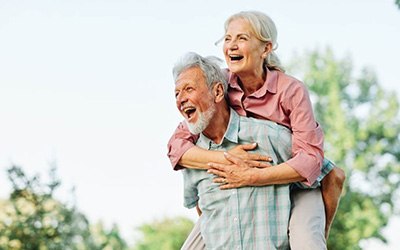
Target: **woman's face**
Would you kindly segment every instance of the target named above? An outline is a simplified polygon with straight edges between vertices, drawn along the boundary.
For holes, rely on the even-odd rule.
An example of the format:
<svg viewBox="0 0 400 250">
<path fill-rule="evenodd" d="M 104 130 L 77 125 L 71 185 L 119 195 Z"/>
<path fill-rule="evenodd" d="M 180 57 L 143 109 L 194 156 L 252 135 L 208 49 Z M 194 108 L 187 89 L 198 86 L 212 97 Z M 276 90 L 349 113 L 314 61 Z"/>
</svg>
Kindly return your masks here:
<svg viewBox="0 0 400 250">
<path fill-rule="evenodd" d="M 248 74 L 263 74 L 263 62 L 266 55 L 267 55 L 265 43 L 261 42 L 254 34 L 248 21 L 240 18 L 239 19 L 235 19 L 230 22 L 226 31 L 224 39 L 223 51 L 228 67 L 230 71 L 239 75 Z"/>
</svg>

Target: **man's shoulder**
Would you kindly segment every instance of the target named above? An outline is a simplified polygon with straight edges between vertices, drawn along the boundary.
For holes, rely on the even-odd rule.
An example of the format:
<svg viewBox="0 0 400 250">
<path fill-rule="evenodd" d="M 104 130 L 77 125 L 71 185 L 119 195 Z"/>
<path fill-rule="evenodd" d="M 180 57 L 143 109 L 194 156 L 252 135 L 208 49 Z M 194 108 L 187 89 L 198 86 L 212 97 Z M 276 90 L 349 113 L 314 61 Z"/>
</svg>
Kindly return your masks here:
<svg viewBox="0 0 400 250">
<path fill-rule="evenodd" d="M 290 130 L 286 127 L 275 122 L 268 120 L 263 120 L 254 118 L 244 117 L 240 119 L 239 134 L 239 140 L 243 141 L 256 142 L 260 145 L 262 144 L 267 145 L 274 147 L 283 147 L 285 148 L 291 146 L 292 134 Z"/>
<path fill-rule="evenodd" d="M 258 128 L 262 129 L 266 127 L 276 130 L 286 130 L 289 132 L 291 131 L 286 127 L 273 121 L 269 120 L 257 119 L 258 118 L 240 116 L 240 127 L 247 127 Z"/>
</svg>

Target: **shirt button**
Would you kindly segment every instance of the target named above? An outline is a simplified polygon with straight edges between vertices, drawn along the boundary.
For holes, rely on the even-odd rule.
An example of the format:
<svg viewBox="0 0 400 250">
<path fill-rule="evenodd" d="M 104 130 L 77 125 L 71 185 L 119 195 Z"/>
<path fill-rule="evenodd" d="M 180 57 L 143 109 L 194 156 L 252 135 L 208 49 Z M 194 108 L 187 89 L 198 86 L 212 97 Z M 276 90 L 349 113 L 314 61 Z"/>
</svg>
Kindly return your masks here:
<svg viewBox="0 0 400 250">
<path fill-rule="evenodd" d="M 233 221 L 234 219 L 234 222 L 236 222 L 238 221 L 237 217 L 234 217 Z"/>
</svg>

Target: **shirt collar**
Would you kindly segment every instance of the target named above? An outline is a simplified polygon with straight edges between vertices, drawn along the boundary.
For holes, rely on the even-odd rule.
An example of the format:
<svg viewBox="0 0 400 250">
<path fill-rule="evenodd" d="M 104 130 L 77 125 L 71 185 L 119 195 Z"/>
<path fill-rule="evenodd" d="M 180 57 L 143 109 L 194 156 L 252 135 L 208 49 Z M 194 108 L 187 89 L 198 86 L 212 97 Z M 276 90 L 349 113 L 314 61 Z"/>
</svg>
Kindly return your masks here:
<svg viewBox="0 0 400 250">
<path fill-rule="evenodd" d="M 221 143 L 222 144 L 223 143 L 225 139 L 230 141 L 234 143 L 238 143 L 238 136 L 240 119 L 239 115 L 231 108 L 230 109 L 230 117 L 227 129 L 225 132 L 223 139 Z M 207 147 L 213 143 L 211 140 L 202 133 L 201 132 L 198 142 L 202 143 L 200 144 Z"/>
<path fill-rule="evenodd" d="M 250 95 L 255 97 L 258 98 L 263 96 L 268 92 L 273 93 L 271 94 L 276 94 L 277 90 L 278 75 L 278 71 L 276 70 L 269 70 L 266 66 L 265 70 L 266 74 L 266 79 L 262 87 L 255 92 Z M 229 86 L 232 88 L 237 89 L 243 92 L 243 91 L 238 82 L 238 76 L 234 73 L 230 73 L 228 78 Z"/>
</svg>

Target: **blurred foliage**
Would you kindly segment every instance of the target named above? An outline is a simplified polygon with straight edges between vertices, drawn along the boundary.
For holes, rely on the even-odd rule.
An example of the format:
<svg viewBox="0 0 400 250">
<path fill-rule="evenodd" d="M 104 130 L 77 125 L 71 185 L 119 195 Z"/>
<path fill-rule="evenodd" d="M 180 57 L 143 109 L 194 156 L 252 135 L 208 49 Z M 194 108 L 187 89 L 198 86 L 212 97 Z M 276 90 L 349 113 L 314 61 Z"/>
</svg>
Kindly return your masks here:
<svg viewBox="0 0 400 250">
<path fill-rule="evenodd" d="M 400 0 L 395 0 L 395 4 L 400 8 Z"/>
<path fill-rule="evenodd" d="M 159 221 L 155 221 L 141 225 L 138 229 L 141 233 L 142 237 L 137 243 L 133 249 L 136 250 L 156 250 L 160 249 L 167 250 L 176 250 L 180 249 L 190 232 L 194 225 L 192 221 L 186 218 L 182 217 L 177 217 L 175 218 L 166 218 Z"/>
<path fill-rule="evenodd" d="M 332 160 L 346 172 L 347 181 L 337 214 L 331 230 L 328 246 L 331 250 L 361 249 L 360 240 L 374 238 L 387 242 L 382 233 L 382 229 L 387 225 L 389 218 L 399 209 L 394 205 L 399 203 L 400 167 L 400 131 L 399 102 L 395 92 L 385 91 L 379 84 L 375 73 L 369 68 L 363 68 L 358 76 L 354 76 L 352 63 L 350 58 L 337 60 L 330 49 L 323 51 L 312 51 L 292 61 L 293 74 L 304 80 L 309 87 L 317 119 L 321 123 L 325 133 L 325 156 Z"/>
<path fill-rule="evenodd" d="M 96 246 L 96 249 L 109 250 L 119 250 L 128 249 L 128 245 L 127 244 L 120 234 L 118 226 L 115 223 L 110 230 L 106 230 L 102 222 L 99 222 L 94 225 L 90 226 L 90 230 L 91 236 L 92 236 Z"/>
<path fill-rule="evenodd" d="M 29 178 L 19 166 L 13 166 L 6 171 L 8 171 L 8 177 L 12 185 L 12 191 L 8 200 L 0 201 L 0 249 L 14 250 L 21 249 L 26 250 L 69 249 L 84 250 L 88 249 L 92 250 L 103 249 L 126 249 L 126 244 L 119 235 L 118 227 L 114 227 L 109 231 L 105 230 L 102 224 L 91 226 L 85 216 L 79 212 L 74 204 L 69 204 L 61 202 L 54 198 L 54 193 L 60 185 L 60 181 L 56 176 L 56 169 L 54 166 L 50 171 L 50 181 L 46 184 L 41 183 L 40 177 L 36 176 Z"/>
</svg>

